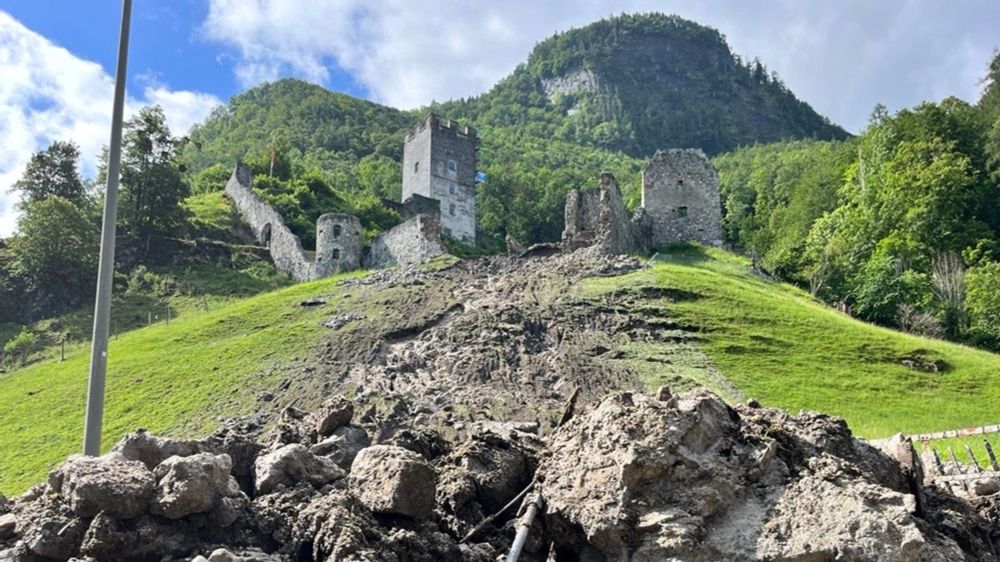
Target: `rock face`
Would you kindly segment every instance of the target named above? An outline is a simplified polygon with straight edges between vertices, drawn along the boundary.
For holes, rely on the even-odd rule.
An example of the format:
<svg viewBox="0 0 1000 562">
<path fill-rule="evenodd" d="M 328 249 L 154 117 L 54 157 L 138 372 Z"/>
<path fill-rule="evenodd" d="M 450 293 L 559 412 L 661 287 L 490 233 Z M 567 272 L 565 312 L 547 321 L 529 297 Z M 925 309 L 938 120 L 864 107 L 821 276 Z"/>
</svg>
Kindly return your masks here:
<svg viewBox="0 0 1000 562">
<path fill-rule="evenodd" d="M 265 494 L 273 492 L 282 487 L 292 487 L 301 481 L 319 487 L 343 477 L 345 473 L 330 459 L 315 456 L 302 444 L 291 444 L 280 448 L 273 452 L 258 457 L 255 465 L 256 485 L 256 494 Z"/>
<path fill-rule="evenodd" d="M 362 450 L 355 459 L 351 469 L 349 486 L 353 493 L 363 504 L 374 512 L 401 515 L 420 520 L 429 517 L 435 506 L 436 474 L 433 467 L 418 455 L 402 447 L 377 445 Z"/>
<path fill-rule="evenodd" d="M 154 495 L 155 481 L 152 474 L 143 463 L 128 460 L 117 452 L 101 457 L 75 457 L 49 475 L 49 485 L 63 496 L 75 514 L 89 518 L 101 511 L 107 511 L 110 515 L 124 519 L 138 516 L 146 511 Z"/>
</svg>

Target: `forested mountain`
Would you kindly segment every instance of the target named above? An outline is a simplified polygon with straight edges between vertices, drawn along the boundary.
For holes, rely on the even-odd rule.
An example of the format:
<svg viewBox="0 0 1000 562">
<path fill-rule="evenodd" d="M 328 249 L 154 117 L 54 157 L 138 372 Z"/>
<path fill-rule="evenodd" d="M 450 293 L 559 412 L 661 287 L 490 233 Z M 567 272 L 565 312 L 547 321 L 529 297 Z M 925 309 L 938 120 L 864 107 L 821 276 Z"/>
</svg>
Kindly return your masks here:
<svg viewBox="0 0 1000 562">
<path fill-rule="evenodd" d="M 775 73 L 769 72 L 760 60 L 744 61 L 733 54 L 720 32 L 675 16 L 649 14 L 618 16 L 555 35 L 536 46 L 526 62 L 487 93 L 477 98 L 439 104 L 440 112 L 467 117 L 480 124 L 521 127 L 536 135 L 622 151 L 634 157 L 648 157 L 660 148 L 699 147 L 711 155 L 746 144 L 799 138 L 842 139 L 848 135 L 790 92 Z"/>
</svg>

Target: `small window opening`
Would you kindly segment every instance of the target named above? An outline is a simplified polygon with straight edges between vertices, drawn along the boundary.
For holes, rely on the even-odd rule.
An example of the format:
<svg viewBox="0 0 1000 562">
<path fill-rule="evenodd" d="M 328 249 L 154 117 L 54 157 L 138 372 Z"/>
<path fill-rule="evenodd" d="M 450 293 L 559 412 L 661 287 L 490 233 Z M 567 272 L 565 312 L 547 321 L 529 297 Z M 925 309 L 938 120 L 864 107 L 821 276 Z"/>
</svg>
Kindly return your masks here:
<svg viewBox="0 0 1000 562">
<path fill-rule="evenodd" d="M 419 169 L 419 165 L 420 163 L 421 162 L 417 161 L 415 163 L 414 161 L 413 172 L 414 174 L 418 173 Z"/>
<path fill-rule="evenodd" d="M 451 204 L 449 207 L 449 214 L 453 216 L 454 216 L 456 212 L 456 208 L 454 204 Z"/>
<path fill-rule="evenodd" d="M 678 207 L 677 210 L 677 215 L 682 218 L 687 217 L 688 213 L 688 208 L 686 207 Z"/>
<path fill-rule="evenodd" d="M 677 182 L 677 186 L 683 186 L 683 181 L 682 179 L 678 179 Z"/>
<path fill-rule="evenodd" d="M 452 196 L 453 195 L 456 193 L 456 187 L 453 185 L 449 185 L 449 192 Z"/>
<path fill-rule="evenodd" d="M 332 259 L 335 260 L 339 260 L 341 255 L 341 253 L 339 249 L 333 249 L 332 252 Z"/>
<path fill-rule="evenodd" d="M 333 235 L 334 237 L 338 237 L 341 235 L 342 229 L 341 225 L 334 225 L 333 228 Z"/>
<path fill-rule="evenodd" d="M 455 160 L 448 160 L 447 165 L 448 171 L 452 173 L 457 173 L 457 164 Z"/>
</svg>

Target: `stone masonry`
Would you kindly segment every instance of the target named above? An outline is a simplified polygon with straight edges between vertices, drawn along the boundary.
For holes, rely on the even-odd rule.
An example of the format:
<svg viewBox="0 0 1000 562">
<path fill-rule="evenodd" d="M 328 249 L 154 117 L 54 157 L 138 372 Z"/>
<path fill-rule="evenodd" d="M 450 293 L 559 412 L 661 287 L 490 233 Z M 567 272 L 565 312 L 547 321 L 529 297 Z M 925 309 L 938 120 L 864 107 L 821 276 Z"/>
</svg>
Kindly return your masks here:
<svg viewBox="0 0 1000 562">
<path fill-rule="evenodd" d="M 440 235 L 441 228 L 436 216 L 418 214 L 375 238 L 367 255 L 364 250 L 364 236 L 362 226 L 358 218 L 350 214 L 332 213 L 321 215 L 317 221 L 315 260 L 311 260 L 298 238 L 286 225 L 278 212 L 254 193 L 252 187 L 252 173 L 246 165 L 238 162 L 225 190 L 262 245 L 267 246 L 276 268 L 298 281 L 306 281 L 360 268 L 362 265 L 375 268 L 401 264 L 421 263 L 445 252 Z"/>
<path fill-rule="evenodd" d="M 643 173 L 642 192 L 642 206 L 648 214 L 651 222 L 652 247 L 660 248 L 676 243 L 695 242 L 718 246 L 722 245 L 721 208 L 718 177 L 710 161 L 700 149 L 670 149 L 657 152 Z"/>
<path fill-rule="evenodd" d="M 402 198 L 404 202 L 416 195 L 440 201 L 441 226 L 444 234 L 474 244 L 476 240 L 475 182 L 477 145 L 478 141 L 475 130 L 468 127 L 460 127 L 454 121 L 442 119 L 433 113 L 405 137 L 403 160 L 403 181 Z"/>
<path fill-rule="evenodd" d="M 427 215 L 419 215 L 381 234 L 373 240 L 365 262 L 365 267 L 376 268 L 423 263 L 436 256 L 447 253 L 441 241 L 441 226 L 434 217 Z"/>
<path fill-rule="evenodd" d="M 599 189 L 571 190 L 567 195 L 565 209 L 565 226 L 561 246 L 568 251 L 592 246 L 607 254 L 624 254 L 665 247 L 674 243 L 695 242 L 718 246 L 722 244 L 721 207 L 717 175 L 710 162 L 700 149 L 673 149 L 657 152 L 643 173 L 642 205 L 631 219 L 627 215 L 617 183 L 609 172 L 602 172 Z"/>
<path fill-rule="evenodd" d="M 225 191 L 251 228 L 261 244 L 267 247 L 277 269 L 288 274 L 297 281 L 304 281 L 316 278 L 313 264 L 307 257 L 302 247 L 300 239 L 286 226 L 280 214 L 271 206 L 260 199 L 252 190 L 252 172 L 244 163 L 238 163 L 225 187 Z"/>
</svg>

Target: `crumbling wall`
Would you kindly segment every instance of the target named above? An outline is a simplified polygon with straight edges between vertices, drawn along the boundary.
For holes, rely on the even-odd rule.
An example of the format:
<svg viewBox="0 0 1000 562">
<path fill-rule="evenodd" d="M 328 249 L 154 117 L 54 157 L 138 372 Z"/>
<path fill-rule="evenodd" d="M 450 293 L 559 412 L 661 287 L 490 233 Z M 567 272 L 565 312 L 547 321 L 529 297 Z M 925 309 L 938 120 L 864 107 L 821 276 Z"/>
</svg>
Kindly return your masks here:
<svg viewBox="0 0 1000 562">
<path fill-rule="evenodd" d="M 327 276 L 335 273 L 355 270 L 360 268 L 364 246 L 364 234 L 360 220 L 353 215 L 337 213 L 329 213 L 320 216 L 317 222 L 317 237 L 316 256 L 314 266 L 314 276 L 318 278 Z"/>
<path fill-rule="evenodd" d="M 718 177 L 710 161 L 700 149 L 670 149 L 657 152 L 643 173 L 642 196 L 642 206 L 648 214 L 651 222 L 652 246 L 661 247 L 676 243 L 695 242 L 718 246 L 722 244 L 721 208 Z"/>
<path fill-rule="evenodd" d="M 280 214 L 272 207 L 263 201 L 252 191 L 252 172 L 244 163 L 237 163 L 231 176 L 225 187 L 225 191 L 250 227 L 262 245 L 267 246 L 275 266 L 278 270 L 288 274 L 297 281 L 306 281 L 314 278 L 314 267 L 305 254 L 300 241 L 285 224 Z"/>
<path fill-rule="evenodd" d="M 641 230 L 640 219 L 630 220 L 614 176 L 609 172 L 602 172 L 599 189 L 589 190 L 573 190 L 568 194 L 565 209 L 565 226 L 563 234 L 563 247 L 568 250 L 595 245 L 603 252 L 612 255 L 629 253 L 643 250 L 647 244 L 640 237 Z"/>
<path fill-rule="evenodd" d="M 437 218 L 440 222 L 441 208 L 441 203 L 439 200 L 427 197 L 417 194 L 412 194 L 402 203 L 387 199 L 382 199 L 382 202 L 385 206 L 395 210 L 404 220 L 408 220 L 420 214 L 428 215 Z"/>
<path fill-rule="evenodd" d="M 366 267 L 374 268 L 423 263 L 446 252 L 441 239 L 441 225 L 434 217 L 427 215 L 419 215 L 379 235 L 373 240 L 365 262 Z"/>
</svg>

